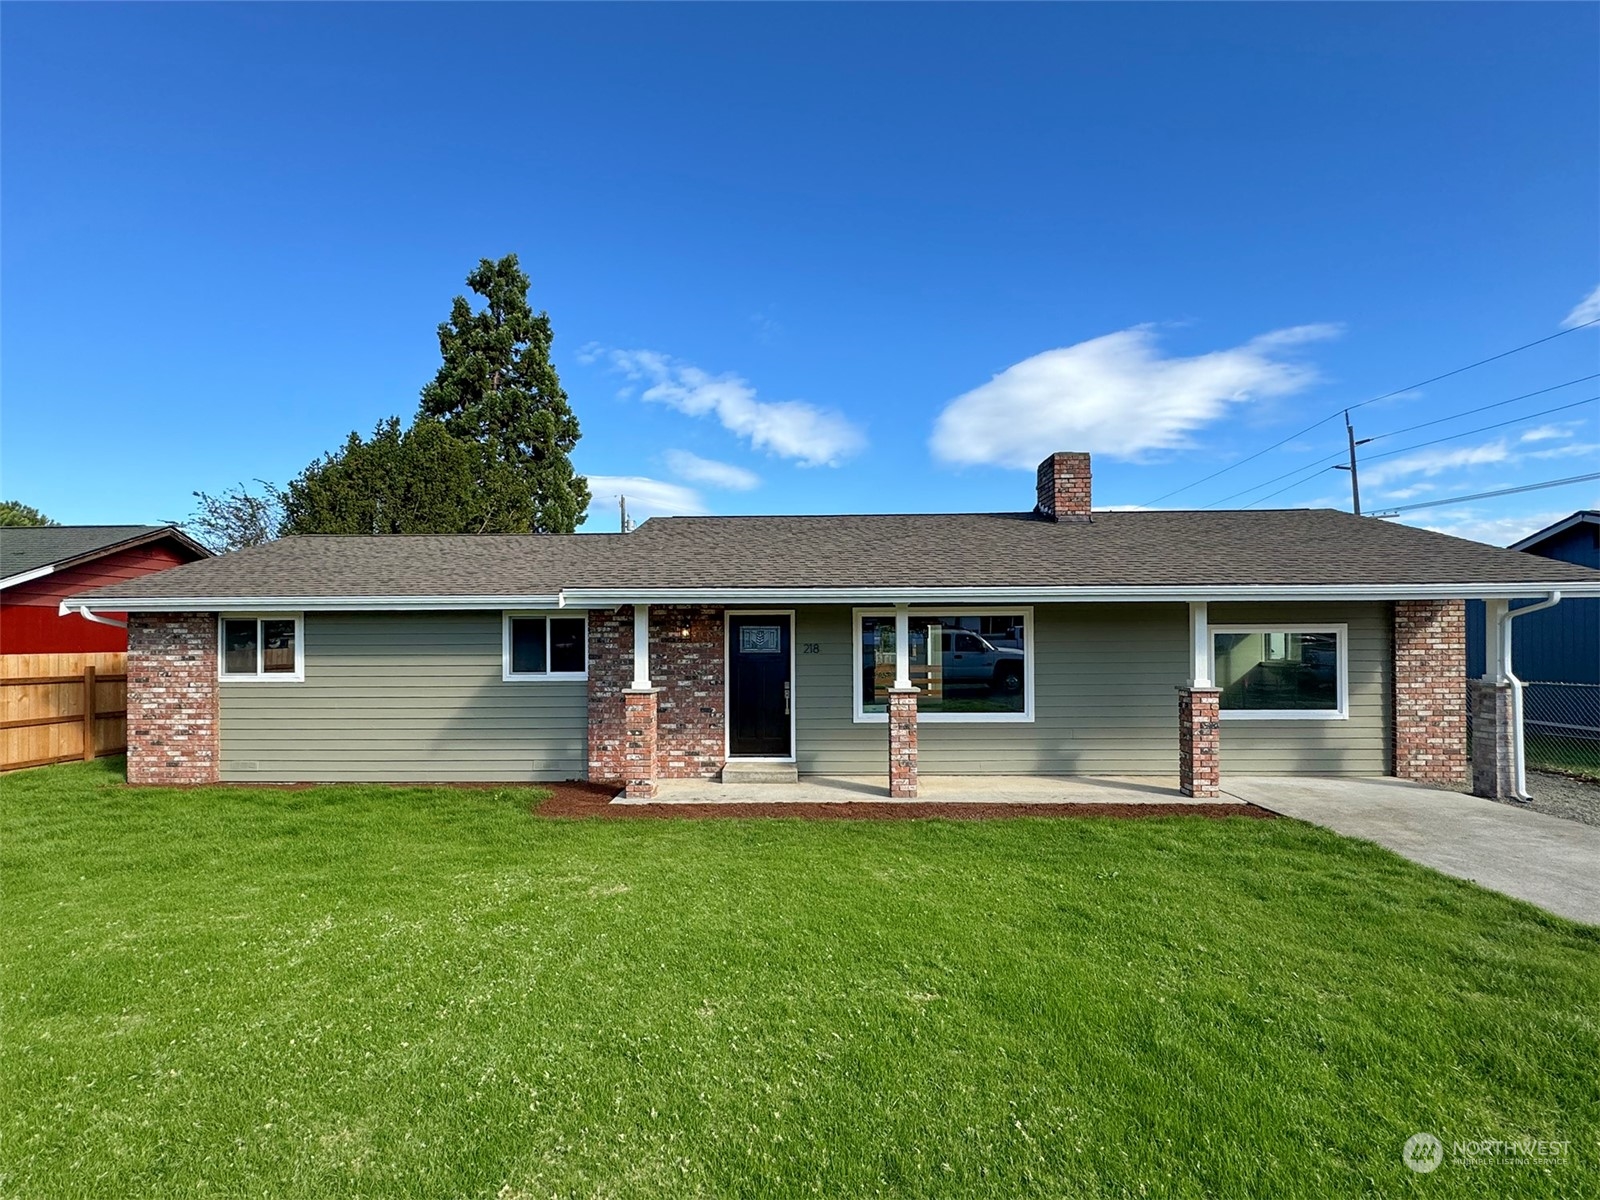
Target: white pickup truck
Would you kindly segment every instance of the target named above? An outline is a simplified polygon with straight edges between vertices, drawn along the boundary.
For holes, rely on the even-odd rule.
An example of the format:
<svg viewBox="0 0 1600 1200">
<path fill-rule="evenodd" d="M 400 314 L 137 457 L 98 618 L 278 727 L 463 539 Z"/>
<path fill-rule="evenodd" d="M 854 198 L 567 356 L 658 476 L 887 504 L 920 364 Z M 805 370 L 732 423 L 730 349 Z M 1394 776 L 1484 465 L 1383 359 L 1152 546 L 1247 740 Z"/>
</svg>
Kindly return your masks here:
<svg viewBox="0 0 1600 1200">
<path fill-rule="evenodd" d="M 965 685 L 986 684 L 998 693 L 1017 694 L 1023 688 L 1024 652 L 1018 649 L 996 647 L 983 636 L 966 630 L 945 628 L 942 637 L 942 659 L 943 677 L 947 685 Z"/>
</svg>

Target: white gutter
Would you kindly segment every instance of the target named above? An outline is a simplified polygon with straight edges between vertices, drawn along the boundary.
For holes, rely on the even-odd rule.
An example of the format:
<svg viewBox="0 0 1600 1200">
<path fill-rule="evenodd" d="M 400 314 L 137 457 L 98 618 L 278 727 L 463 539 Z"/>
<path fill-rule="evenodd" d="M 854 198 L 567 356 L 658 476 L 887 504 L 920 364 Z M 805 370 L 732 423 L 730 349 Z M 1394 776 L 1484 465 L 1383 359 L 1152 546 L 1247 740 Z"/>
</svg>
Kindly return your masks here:
<svg viewBox="0 0 1600 1200">
<path fill-rule="evenodd" d="M 1175 602 L 1452 599 L 1523 599 L 1544 596 L 1558 589 L 1568 596 L 1600 596 L 1600 583 L 1567 582 L 1413 584 L 1149 586 L 899 587 L 798 587 L 776 588 L 736 587 L 566 589 L 553 595 L 294 596 L 290 595 L 155 597 L 118 597 L 99 600 L 70 599 L 71 607 L 133 612 L 293 611 L 485 611 L 522 608 L 611 608 L 638 603 L 852 603 L 862 605 L 969 603 L 974 601 L 1035 602 Z"/>
<path fill-rule="evenodd" d="M 0 590 L 1 590 L 52 574 L 57 568 L 56 563 L 44 566 L 10 576 L 0 580 Z"/>
<path fill-rule="evenodd" d="M 87 605 L 70 606 L 66 600 L 62 600 L 58 607 L 58 616 L 68 616 L 74 613 L 94 623 L 125 629 L 128 622 L 98 615 L 90 610 Z"/>
<path fill-rule="evenodd" d="M 1531 799 L 1526 787 L 1526 764 L 1524 718 L 1524 684 L 1514 672 L 1512 620 L 1553 607 L 1561 602 L 1562 594 L 1561 590 L 1552 590 L 1542 602 L 1515 609 L 1508 608 L 1499 616 L 1500 660 L 1502 674 L 1512 688 L 1513 754 L 1516 799 L 1526 802 Z"/>
</svg>

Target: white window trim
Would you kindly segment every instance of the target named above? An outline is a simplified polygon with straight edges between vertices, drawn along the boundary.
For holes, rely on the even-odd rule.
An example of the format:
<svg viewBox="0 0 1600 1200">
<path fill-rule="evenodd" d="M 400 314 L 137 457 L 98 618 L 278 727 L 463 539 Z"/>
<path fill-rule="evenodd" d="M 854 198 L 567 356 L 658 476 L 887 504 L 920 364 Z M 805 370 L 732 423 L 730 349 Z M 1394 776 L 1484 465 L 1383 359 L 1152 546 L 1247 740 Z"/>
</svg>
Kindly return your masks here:
<svg viewBox="0 0 1600 1200">
<path fill-rule="evenodd" d="M 232 683 L 262 683 L 267 684 L 304 682 L 305 666 L 304 614 L 300 612 L 223 612 L 218 614 L 217 625 L 218 660 L 218 681 Z M 294 620 L 295 666 L 293 673 L 260 671 L 262 647 L 259 623 L 265 620 L 286 620 Z M 225 623 L 230 620 L 254 620 L 258 622 L 258 644 L 257 671 L 253 673 L 229 673 L 226 669 L 226 652 Z"/>
<path fill-rule="evenodd" d="M 543 682 L 584 681 L 588 679 L 588 623 L 587 610 L 505 610 L 502 615 L 502 682 Z M 537 618 L 546 620 L 546 663 L 550 663 L 550 628 L 548 622 L 552 619 L 583 620 L 584 655 L 585 669 L 577 672 L 558 672 L 554 671 L 517 673 L 512 671 L 512 620 L 518 618 Z"/>
<path fill-rule="evenodd" d="M 1212 680 L 1216 681 L 1215 635 L 1227 633 L 1261 634 L 1272 633 L 1303 634 L 1333 634 L 1336 638 L 1336 708 L 1282 710 L 1220 709 L 1220 718 L 1229 721 L 1256 720 L 1315 720 L 1328 721 L 1349 719 L 1348 625 L 1340 623 L 1300 625 L 1288 624 L 1259 623 L 1246 625 L 1210 625 L 1208 653 Z"/>
<path fill-rule="evenodd" d="M 1024 647 L 1024 710 L 1019 713 L 960 713 L 924 712 L 919 708 L 918 723 L 982 724 L 987 723 L 1033 723 L 1035 719 L 1035 656 L 1033 607 L 1021 605 L 989 605 L 981 606 L 939 605 L 910 607 L 909 616 L 989 616 L 1019 614 L 1022 619 Z M 868 616 L 895 616 L 895 608 L 878 606 L 852 609 L 850 632 L 852 647 L 852 715 L 854 723 L 887 724 L 888 713 L 864 712 L 861 619 Z"/>
</svg>

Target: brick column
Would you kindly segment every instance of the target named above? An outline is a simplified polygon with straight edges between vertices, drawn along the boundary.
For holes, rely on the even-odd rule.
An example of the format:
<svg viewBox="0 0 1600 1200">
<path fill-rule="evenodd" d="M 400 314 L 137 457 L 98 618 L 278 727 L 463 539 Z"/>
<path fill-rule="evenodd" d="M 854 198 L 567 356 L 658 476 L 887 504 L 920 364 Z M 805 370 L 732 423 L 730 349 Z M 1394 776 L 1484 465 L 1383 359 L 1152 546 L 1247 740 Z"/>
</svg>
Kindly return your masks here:
<svg viewBox="0 0 1600 1200">
<path fill-rule="evenodd" d="M 656 689 L 629 690 L 623 692 L 624 714 L 624 741 L 621 756 L 625 797 L 632 799 L 651 799 L 657 795 L 657 744 L 658 730 Z"/>
<path fill-rule="evenodd" d="M 1464 601 L 1397 601 L 1394 605 L 1393 628 L 1393 770 L 1395 777 L 1436 786 L 1460 788 L 1467 780 L 1466 661 L 1466 622 Z"/>
<path fill-rule="evenodd" d="M 1184 795 L 1196 798 L 1216 798 L 1220 792 L 1220 688 L 1179 687 L 1179 789 Z"/>
<path fill-rule="evenodd" d="M 918 794 L 918 689 L 914 688 L 891 688 L 888 693 L 889 786 L 891 799 L 915 799 Z"/>
<path fill-rule="evenodd" d="M 1513 753 L 1513 705 L 1511 684 L 1484 679 L 1472 682 L 1473 724 L 1471 776 L 1473 794 L 1498 801 L 1520 800 L 1516 793 L 1515 767 Z"/>
<path fill-rule="evenodd" d="M 214 783 L 218 778 L 219 752 L 217 619 L 215 613 L 131 613 L 128 621 L 127 686 L 127 779 L 131 784 L 182 785 Z"/>
</svg>

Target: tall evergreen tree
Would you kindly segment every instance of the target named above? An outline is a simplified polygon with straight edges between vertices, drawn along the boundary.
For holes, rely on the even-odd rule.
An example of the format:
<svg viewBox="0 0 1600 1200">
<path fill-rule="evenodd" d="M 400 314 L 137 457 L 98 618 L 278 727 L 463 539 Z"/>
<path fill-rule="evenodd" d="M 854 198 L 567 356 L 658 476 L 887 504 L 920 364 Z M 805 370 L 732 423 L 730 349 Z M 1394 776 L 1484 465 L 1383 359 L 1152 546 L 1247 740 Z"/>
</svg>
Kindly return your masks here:
<svg viewBox="0 0 1600 1200">
<path fill-rule="evenodd" d="M 462 295 L 454 299 L 450 319 L 438 328 L 443 365 L 421 394 L 421 414 L 441 419 L 450 434 L 478 446 L 478 477 L 486 512 L 484 532 L 572 533 L 583 520 L 590 496 L 586 480 L 575 474 L 569 457 L 580 436 L 579 426 L 549 355 L 553 337 L 547 312 L 533 313 L 527 299 L 529 281 L 513 253 L 497 261 L 483 259 L 466 280 L 471 290 L 485 302 L 479 311 Z"/>
</svg>

